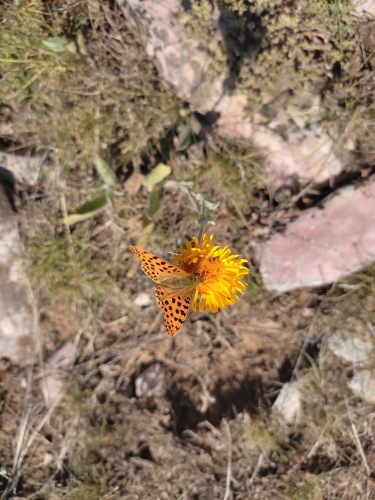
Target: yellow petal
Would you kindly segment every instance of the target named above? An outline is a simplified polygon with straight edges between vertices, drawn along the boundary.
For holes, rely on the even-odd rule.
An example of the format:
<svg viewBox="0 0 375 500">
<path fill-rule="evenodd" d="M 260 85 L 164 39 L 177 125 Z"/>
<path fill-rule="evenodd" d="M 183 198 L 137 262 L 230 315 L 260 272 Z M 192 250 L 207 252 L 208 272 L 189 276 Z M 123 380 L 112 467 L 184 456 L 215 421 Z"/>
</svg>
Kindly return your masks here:
<svg viewBox="0 0 375 500">
<path fill-rule="evenodd" d="M 202 295 L 201 296 L 199 304 L 199 311 L 202 312 L 204 311 L 204 307 L 205 297 L 206 296 Z"/>
</svg>

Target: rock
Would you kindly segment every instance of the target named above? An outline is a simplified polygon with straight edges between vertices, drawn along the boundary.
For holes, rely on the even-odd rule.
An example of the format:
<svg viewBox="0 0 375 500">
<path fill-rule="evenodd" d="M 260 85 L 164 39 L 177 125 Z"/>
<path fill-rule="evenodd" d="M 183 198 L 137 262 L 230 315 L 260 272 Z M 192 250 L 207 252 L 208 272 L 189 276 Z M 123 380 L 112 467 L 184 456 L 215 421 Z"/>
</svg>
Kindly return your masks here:
<svg viewBox="0 0 375 500">
<path fill-rule="evenodd" d="M 0 355 L 9 358 L 12 362 L 21 366 L 33 364 L 37 340 L 36 331 L 38 319 L 31 288 L 23 268 L 23 248 L 18 231 L 16 215 L 12 210 L 4 189 L 0 185 Z M 48 153 L 34 157 L 21 156 L 0 152 L 0 177 L 8 182 L 16 181 L 28 185 L 34 185 L 37 180 L 40 168 Z"/>
<path fill-rule="evenodd" d="M 209 47 L 202 47 L 197 40 L 184 34 L 181 18 L 182 9 L 180 0 L 157 1 L 153 0 L 118 0 L 119 6 L 136 31 L 147 52 L 154 62 L 162 78 L 171 86 L 178 97 L 190 103 L 192 109 L 209 118 L 215 123 L 217 132 L 231 139 L 241 140 L 258 149 L 266 156 L 265 173 L 268 181 L 276 188 L 301 182 L 327 183 L 331 178 L 341 172 L 343 168 L 341 161 L 335 156 L 333 140 L 317 124 L 315 128 L 305 127 L 303 134 L 297 133 L 293 134 L 286 140 L 266 126 L 252 123 L 248 116 L 247 99 L 245 94 L 225 91 L 229 76 L 225 74 L 209 75 L 210 59 Z M 299 125 L 306 126 L 306 121 L 299 120 Z"/>
<path fill-rule="evenodd" d="M 149 57 L 152 57 L 161 76 L 171 85 L 178 96 L 183 99 L 191 95 L 194 90 L 200 88 L 208 63 L 208 54 L 199 49 L 199 41 L 186 37 L 182 34 L 182 26 L 177 18 L 181 12 L 181 3 L 177 0 L 150 1 L 134 0 L 119 0 L 118 3 L 124 14 L 137 32 L 141 42 L 145 47 Z"/>
<path fill-rule="evenodd" d="M 366 401 L 370 403 L 375 403 L 375 373 L 369 370 L 359 370 L 361 371 L 356 371 L 352 379 L 348 383 L 349 388 L 353 391 L 354 394 L 360 397 Z"/>
<path fill-rule="evenodd" d="M 288 140 L 284 139 L 268 127 L 274 122 L 255 125 L 250 122 L 246 108 L 246 100 L 243 96 L 236 95 L 223 97 L 216 109 L 221 114 L 217 122 L 220 133 L 231 138 L 244 141 L 263 151 L 266 156 L 265 170 L 267 180 L 276 188 L 293 185 L 297 182 L 302 183 L 313 181 L 318 184 L 323 184 L 340 173 L 343 168 L 341 161 L 335 156 L 333 144 L 333 140 L 323 131 L 320 123 L 316 123 L 316 110 L 314 111 L 315 123 L 309 124 L 309 128 L 287 132 Z M 288 120 L 277 116 L 277 122 L 281 125 Z"/>
<path fill-rule="evenodd" d="M 373 179 L 369 184 L 360 188 L 352 186 L 339 190 L 323 203 L 323 208 L 313 208 L 303 211 L 298 219 L 288 224 L 284 234 L 276 234 L 264 245 L 260 265 L 260 269 L 265 286 L 270 290 L 284 292 L 303 286 L 318 286 L 331 283 L 347 275 L 356 271 L 375 260 L 375 219 L 372 214 L 375 204 L 375 183 Z"/>
<path fill-rule="evenodd" d="M 125 188 L 126 190 L 128 195 L 132 197 L 134 196 L 138 193 L 142 186 L 145 177 L 143 174 L 135 172 L 130 177 L 125 183 Z"/>
<path fill-rule="evenodd" d="M 330 336 L 328 340 L 328 346 L 331 351 L 338 357 L 344 360 L 354 364 L 364 362 L 368 359 L 372 352 L 373 346 L 371 342 L 362 340 L 358 338 L 351 336 L 347 338 L 343 338 L 343 335 L 337 333 Z"/>
<path fill-rule="evenodd" d="M 2 186 L 0 186 L 0 356 L 8 358 L 14 363 L 24 367 L 33 363 L 37 340 L 37 315 L 31 288 L 23 269 L 23 248 L 18 231 L 16 215 L 11 208 L 6 194 Z"/>
<path fill-rule="evenodd" d="M 137 296 L 134 300 L 134 304 L 140 307 L 147 307 L 151 304 L 151 300 L 150 295 L 144 292 L 137 295 Z"/>
<path fill-rule="evenodd" d="M 48 153 L 48 150 L 45 154 L 33 157 L 23 156 L 1 152 L 0 153 L 0 175 L 8 180 L 15 180 L 20 183 L 31 186 L 36 184 L 40 169 Z M 9 177 L 9 171 L 11 174 Z"/>
<path fill-rule="evenodd" d="M 53 459 L 53 455 L 47 452 L 47 453 L 44 454 L 43 465 L 45 467 L 46 467 L 51 463 Z"/>
<path fill-rule="evenodd" d="M 361 23 L 359 27 L 359 32 L 361 40 L 363 47 L 364 54 L 373 68 L 375 67 L 375 21 L 373 20 L 366 23 Z M 375 16 L 375 1 L 373 1 L 373 6 L 374 14 Z"/>
<path fill-rule="evenodd" d="M 150 366 L 145 370 L 137 377 L 135 382 L 136 394 L 137 398 L 144 397 L 161 397 L 165 395 L 167 387 L 167 383 L 160 363 L 157 363 Z"/>
<path fill-rule="evenodd" d="M 297 383 L 293 382 L 294 383 L 285 383 L 273 405 L 272 409 L 272 413 L 280 418 L 287 424 L 295 424 L 299 422 L 301 417 L 302 408 L 301 399 L 301 395 Z"/>
<path fill-rule="evenodd" d="M 51 367 L 54 367 L 54 365 L 58 365 L 59 368 L 64 369 L 70 369 L 74 362 L 74 346 L 72 342 L 68 341 L 57 351 L 53 354 L 50 357 L 45 364 Z"/>
<path fill-rule="evenodd" d="M 375 16 L 375 0 L 359 0 L 361 1 L 354 2 L 354 8 L 353 13 L 357 15 L 362 16 L 365 14 L 370 14 L 371 16 Z"/>
</svg>

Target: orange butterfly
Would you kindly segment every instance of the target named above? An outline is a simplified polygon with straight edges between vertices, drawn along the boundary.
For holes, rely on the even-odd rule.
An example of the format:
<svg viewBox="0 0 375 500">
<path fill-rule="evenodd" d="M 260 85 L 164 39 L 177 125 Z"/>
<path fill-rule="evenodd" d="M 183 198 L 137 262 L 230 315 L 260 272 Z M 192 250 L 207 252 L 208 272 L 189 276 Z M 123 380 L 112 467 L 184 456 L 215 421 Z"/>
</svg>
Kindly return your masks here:
<svg viewBox="0 0 375 500">
<path fill-rule="evenodd" d="M 131 250 L 136 254 L 141 261 L 142 271 L 156 283 L 155 292 L 157 303 L 164 316 L 164 323 L 167 334 L 171 337 L 175 336 L 185 323 L 190 312 L 193 298 L 197 287 L 202 281 L 201 276 L 192 276 L 181 269 L 157 256 L 138 247 L 134 246 L 130 246 Z"/>
</svg>

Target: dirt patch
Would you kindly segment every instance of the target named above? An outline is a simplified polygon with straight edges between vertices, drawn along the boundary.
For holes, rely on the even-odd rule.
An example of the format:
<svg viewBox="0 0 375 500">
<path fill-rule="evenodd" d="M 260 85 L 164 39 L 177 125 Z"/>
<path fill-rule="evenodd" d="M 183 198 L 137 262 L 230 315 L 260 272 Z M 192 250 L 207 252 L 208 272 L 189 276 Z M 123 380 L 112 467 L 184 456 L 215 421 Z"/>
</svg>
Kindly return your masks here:
<svg viewBox="0 0 375 500">
<path fill-rule="evenodd" d="M 290 378 L 297 355 L 299 342 L 291 325 L 284 325 L 267 319 L 267 313 L 263 312 L 261 321 L 252 317 L 247 304 L 241 304 L 231 316 L 227 318 L 220 316 L 213 322 L 208 318 L 196 319 L 194 314 L 184 332 L 171 342 L 166 343 L 164 338 L 150 348 L 144 346 L 141 353 L 137 353 L 134 358 L 126 361 L 139 368 L 133 375 L 137 374 L 149 364 L 159 362 L 164 366 L 169 384 L 168 396 L 174 415 L 172 423 L 178 435 L 185 429 L 194 429 L 199 422 L 206 420 L 217 426 L 223 416 L 231 418 L 236 414 L 243 411 L 255 412 L 259 402 L 275 381 L 280 383 Z M 199 382 L 200 376 L 216 402 L 209 405 Z M 241 322 L 235 321 L 237 315 L 241 318 Z"/>
</svg>

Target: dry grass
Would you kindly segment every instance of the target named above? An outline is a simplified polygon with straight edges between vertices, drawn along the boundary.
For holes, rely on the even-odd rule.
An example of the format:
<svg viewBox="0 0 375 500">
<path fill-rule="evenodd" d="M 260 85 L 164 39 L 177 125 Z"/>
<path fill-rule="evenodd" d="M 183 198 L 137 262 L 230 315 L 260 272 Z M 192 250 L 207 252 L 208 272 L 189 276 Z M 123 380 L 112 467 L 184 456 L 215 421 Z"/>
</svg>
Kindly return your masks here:
<svg viewBox="0 0 375 500">
<path fill-rule="evenodd" d="M 261 157 L 239 144 L 230 144 L 207 129 L 205 143 L 196 137 L 183 152 L 176 151 L 187 120 L 193 118 L 162 81 L 115 4 L 94 1 L 75 3 L 23 0 L 20 4 L 2 3 L 1 49 L 0 131 L 2 148 L 24 154 L 50 150 L 37 187 L 18 192 L 15 198 L 28 259 L 28 270 L 40 311 L 41 346 L 33 370 L 24 371 L 5 362 L 0 365 L 0 499 L 17 498 L 82 500 L 87 499 L 205 499 L 286 498 L 304 500 L 372 498 L 374 487 L 365 462 L 372 473 L 375 467 L 373 409 L 345 389 L 351 368 L 324 350 L 324 342 L 333 329 L 343 328 L 342 318 L 361 318 L 364 325 L 374 324 L 374 279 L 372 266 L 344 282 L 350 289 L 337 285 L 330 290 L 319 290 L 274 297 L 263 290 L 257 268 L 252 261 L 249 294 L 229 312 L 213 318 L 201 313 L 191 317 L 187 334 L 180 334 L 173 342 L 166 339 L 155 304 L 140 310 L 132 301 L 140 291 L 153 295 L 150 283 L 136 271 L 127 246 L 143 235 L 155 252 L 165 253 L 196 233 L 196 213 L 181 189 L 161 185 L 160 207 L 151 224 L 146 215 L 150 194 L 141 184 L 143 177 L 161 160 L 173 167 L 171 178 L 213 201 L 219 201 L 215 231 L 218 244 L 230 242 L 249 259 L 253 256 L 248 234 L 267 236 L 274 226 L 289 221 L 290 200 L 275 201 L 260 179 Z M 370 165 L 373 157 L 373 90 L 367 88 L 369 69 L 356 55 L 358 36 L 348 3 L 306 1 L 304 13 L 285 2 L 229 2 L 224 2 L 232 34 L 239 30 L 238 43 L 228 55 L 218 48 L 215 70 L 229 69 L 240 77 L 237 86 L 248 94 L 251 114 L 261 108 L 265 96 L 283 86 L 285 74 L 290 74 L 296 94 L 302 81 L 323 93 L 326 126 L 336 124 L 345 138 L 363 122 L 365 132 L 359 165 Z M 97 154 L 106 159 L 117 177 L 113 208 L 68 229 L 61 219 L 95 196 L 92 189 L 99 177 L 95 165 Z M 298 371 L 303 404 L 302 420 L 293 427 L 276 426 L 270 408 L 280 386 L 292 377 L 300 346 L 308 334 L 307 355 Z M 164 398 L 135 398 L 134 381 L 147 366 L 161 362 L 169 386 Z M 210 3 L 197 2 L 185 25 L 205 42 L 215 36 L 213 23 L 202 18 Z M 69 340 L 73 343 L 74 365 L 54 375 L 47 359 Z M 45 395 L 52 372 L 55 383 L 61 376 L 67 386 L 62 400 L 51 405 Z M 252 53 L 241 52 L 251 29 L 260 46 Z M 44 42 L 58 38 L 65 51 L 53 51 Z M 313 329 L 309 310 L 317 315 Z M 209 400 L 202 386 L 216 398 Z M 229 424 L 220 422 L 224 414 Z"/>
</svg>

